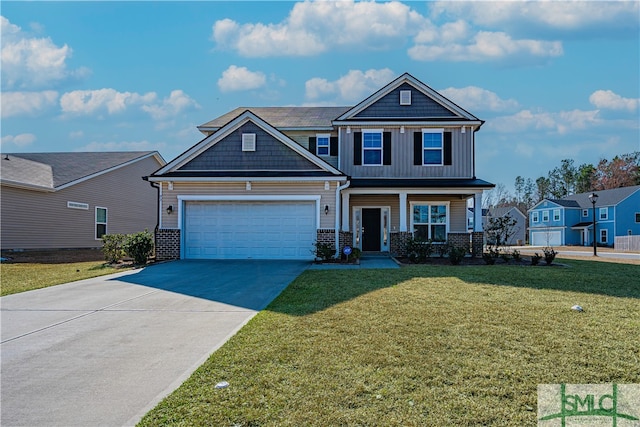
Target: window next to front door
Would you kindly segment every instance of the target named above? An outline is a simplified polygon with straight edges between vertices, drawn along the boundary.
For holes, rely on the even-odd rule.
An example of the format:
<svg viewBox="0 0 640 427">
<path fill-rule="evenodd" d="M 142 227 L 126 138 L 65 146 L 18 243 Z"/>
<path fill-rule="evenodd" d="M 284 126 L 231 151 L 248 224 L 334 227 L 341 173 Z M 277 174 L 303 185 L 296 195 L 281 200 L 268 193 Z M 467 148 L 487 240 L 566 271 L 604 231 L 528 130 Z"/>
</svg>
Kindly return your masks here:
<svg viewBox="0 0 640 427">
<path fill-rule="evenodd" d="M 448 204 L 444 203 L 416 203 L 412 205 L 412 228 L 415 239 L 425 240 L 430 240 L 436 242 L 443 242 L 447 240 L 448 220 Z"/>
<path fill-rule="evenodd" d="M 103 235 L 107 234 L 107 208 L 96 207 L 95 214 L 95 236 L 96 240 L 101 239 Z"/>
</svg>

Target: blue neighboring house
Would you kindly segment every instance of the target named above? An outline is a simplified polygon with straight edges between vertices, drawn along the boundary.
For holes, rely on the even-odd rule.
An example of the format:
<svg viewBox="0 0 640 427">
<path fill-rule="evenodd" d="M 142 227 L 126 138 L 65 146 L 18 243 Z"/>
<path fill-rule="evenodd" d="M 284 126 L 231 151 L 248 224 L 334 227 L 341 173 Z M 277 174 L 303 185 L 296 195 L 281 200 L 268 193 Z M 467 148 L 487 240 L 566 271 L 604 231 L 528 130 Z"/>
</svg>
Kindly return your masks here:
<svg viewBox="0 0 640 427">
<path fill-rule="evenodd" d="M 592 192 L 566 196 L 561 199 L 544 199 L 528 211 L 529 217 L 529 241 L 532 246 L 593 245 L 593 205 L 589 197 Z M 596 217 L 596 238 L 599 245 L 613 246 L 616 236 L 640 235 L 640 185 L 607 190 L 595 191 L 598 197 L 595 207 Z"/>
</svg>

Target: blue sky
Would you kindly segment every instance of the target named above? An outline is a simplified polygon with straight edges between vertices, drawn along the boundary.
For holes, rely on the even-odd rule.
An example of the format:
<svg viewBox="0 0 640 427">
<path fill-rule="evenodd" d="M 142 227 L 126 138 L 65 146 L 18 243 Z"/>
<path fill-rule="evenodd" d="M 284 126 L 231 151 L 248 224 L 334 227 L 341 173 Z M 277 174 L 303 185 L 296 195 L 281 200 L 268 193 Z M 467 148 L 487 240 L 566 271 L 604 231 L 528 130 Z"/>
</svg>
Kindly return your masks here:
<svg viewBox="0 0 640 427">
<path fill-rule="evenodd" d="M 511 187 L 517 174 L 534 179 L 571 157 L 577 165 L 640 150 L 640 2 L 607 1 L 491 2 L 266 2 L 2 2 L 2 152 L 158 150 L 167 162 L 203 138 L 195 127 L 239 106 L 354 105 L 406 71 L 486 122 L 476 135 L 477 177 Z"/>
</svg>

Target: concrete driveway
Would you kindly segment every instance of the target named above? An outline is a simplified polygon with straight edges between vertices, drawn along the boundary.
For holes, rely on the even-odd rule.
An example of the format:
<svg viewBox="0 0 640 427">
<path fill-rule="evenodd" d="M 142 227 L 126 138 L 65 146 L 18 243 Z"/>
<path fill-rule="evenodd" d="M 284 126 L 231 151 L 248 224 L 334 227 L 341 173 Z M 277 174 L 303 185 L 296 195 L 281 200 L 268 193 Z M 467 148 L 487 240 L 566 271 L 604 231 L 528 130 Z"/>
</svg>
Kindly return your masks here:
<svg viewBox="0 0 640 427">
<path fill-rule="evenodd" d="M 112 426 L 133 425 L 164 397 L 176 388 L 214 351 L 271 301 L 308 266 L 306 261 L 189 261 L 183 260 L 156 265 L 140 270 L 95 278 L 1 298 L 1 412 L 0 425 L 5 426 Z"/>
</svg>

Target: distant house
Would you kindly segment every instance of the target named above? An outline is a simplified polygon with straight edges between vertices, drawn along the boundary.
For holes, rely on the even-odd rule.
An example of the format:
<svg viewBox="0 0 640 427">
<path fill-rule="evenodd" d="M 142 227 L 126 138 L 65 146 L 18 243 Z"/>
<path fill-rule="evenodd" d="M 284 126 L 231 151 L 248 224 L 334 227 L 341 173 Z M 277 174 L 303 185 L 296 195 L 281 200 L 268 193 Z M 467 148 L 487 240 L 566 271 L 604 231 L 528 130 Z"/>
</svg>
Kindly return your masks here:
<svg viewBox="0 0 640 427">
<path fill-rule="evenodd" d="M 0 162 L 1 250 L 84 248 L 96 248 L 102 246 L 101 238 L 103 234 L 139 232 L 145 229 L 153 230 L 157 222 L 157 189 L 141 179 L 167 163 L 156 151 L 136 152 L 23 153 L 3 154 Z"/>
<path fill-rule="evenodd" d="M 589 246 L 593 244 L 593 205 L 589 198 L 591 192 L 567 196 L 561 199 L 544 199 L 529 210 L 529 235 L 531 245 L 540 246 L 579 245 Z M 612 246 L 616 236 L 640 235 L 640 186 L 632 186 L 607 190 L 596 191 L 598 198 L 595 206 L 596 216 L 597 243 L 601 245 Z"/>
<path fill-rule="evenodd" d="M 489 209 L 486 215 L 486 221 L 484 217 L 483 221 L 485 228 L 491 218 L 501 218 L 507 216 L 515 220 L 515 224 L 513 228 L 513 235 L 509 238 L 507 242 L 501 242 L 502 244 L 511 245 L 521 245 L 525 243 L 526 239 L 526 216 L 516 207 L 513 206 L 509 207 L 496 207 Z"/>
</svg>

